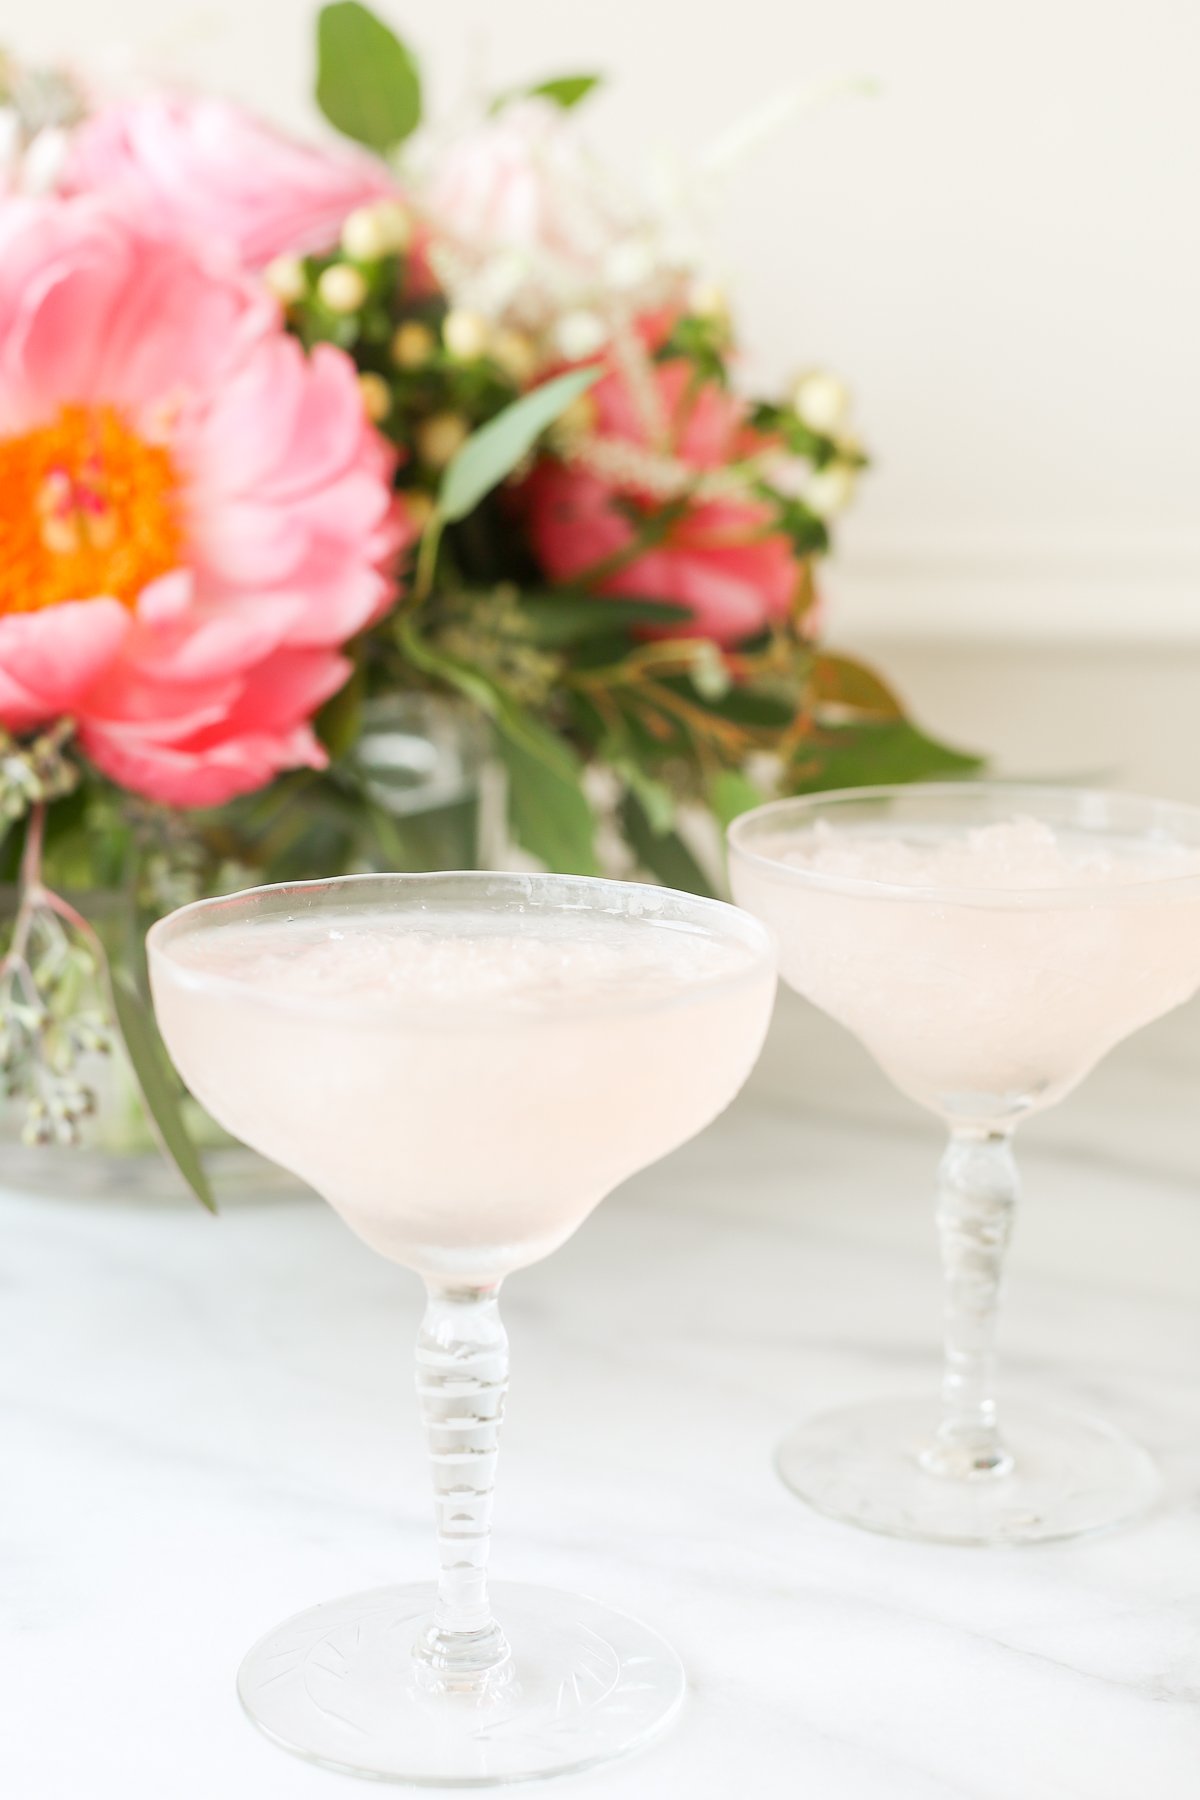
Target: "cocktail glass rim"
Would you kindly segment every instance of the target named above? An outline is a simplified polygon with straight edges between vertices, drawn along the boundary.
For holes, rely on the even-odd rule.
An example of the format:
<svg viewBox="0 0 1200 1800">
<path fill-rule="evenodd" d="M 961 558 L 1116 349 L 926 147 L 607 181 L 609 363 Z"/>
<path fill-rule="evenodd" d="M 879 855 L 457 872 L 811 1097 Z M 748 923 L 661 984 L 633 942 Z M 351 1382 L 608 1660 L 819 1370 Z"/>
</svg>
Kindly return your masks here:
<svg viewBox="0 0 1200 1800">
<path fill-rule="evenodd" d="M 155 923 L 147 934 L 148 953 L 171 959 L 172 979 L 193 990 L 237 995 L 267 1008 L 300 1016 L 352 1021 L 357 1029 L 386 1029 L 400 1020 L 419 1018 L 423 1031 L 465 1029 L 473 1033 L 511 1024 L 515 1012 L 501 1003 L 482 1009 L 478 1000 L 439 999 L 372 1007 L 335 996 L 277 994 L 235 977 L 199 969 L 170 956 L 170 940 L 187 930 L 187 921 L 211 915 L 214 930 L 226 911 L 231 925 L 254 917 L 254 902 L 291 895 L 305 896 L 380 888 L 408 892 L 450 883 L 480 885 L 482 901 L 499 888 L 551 891 L 643 898 L 647 911 L 639 915 L 623 904 L 611 912 L 665 923 L 673 909 L 686 919 L 721 921 L 713 935 L 727 940 L 733 935 L 751 953 L 743 965 L 632 1003 L 638 1012 L 675 1010 L 710 1001 L 714 993 L 750 985 L 778 961 L 776 936 L 767 925 L 731 902 L 613 878 L 514 871 L 444 870 L 438 871 L 363 873 L 263 885 L 186 903 Z M 630 1001 L 596 994 L 582 999 L 566 996 L 572 1019 L 608 1016 L 630 1010 Z M 519 1012 L 523 1027 L 545 1027 L 561 1020 L 561 1012 L 547 1008 Z M 546 912 L 592 914 L 593 907 L 546 906 Z"/>
<path fill-rule="evenodd" d="M 1200 870 L 1174 875 L 1149 875 L 1126 881 L 1031 887 L 908 883 L 837 874 L 792 863 L 751 846 L 752 835 L 771 819 L 792 822 L 847 804 L 889 799 L 939 801 L 953 798 L 969 808 L 971 799 L 1011 799 L 1018 817 L 1022 806 L 1035 816 L 1043 814 L 1049 803 L 1069 803 L 1082 807 L 1081 816 L 1061 822 L 1101 837 L 1118 835 L 1112 825 L 1085 815 L 1090 803 L 1098 813 L 1117 807 L 1150 812 L 1151 832 L 1130 822 L 1129 835 L 1153 842 L 1155 829 L 1164 830 L 1171 818 L 1187 823 L 1200 853 L 1200 806 L 1091 786 L 983 780 L 887 784 L 837 789 L 772 801 L 739 816 L 728 829 L 730 851 L 747 863 L 806 888 L 817 888 L 867 898 L 1020 910 L 1095 906 L 1101 897 L 1104 905 L 1132 904 L 1200 891 Z"/>
</svg>

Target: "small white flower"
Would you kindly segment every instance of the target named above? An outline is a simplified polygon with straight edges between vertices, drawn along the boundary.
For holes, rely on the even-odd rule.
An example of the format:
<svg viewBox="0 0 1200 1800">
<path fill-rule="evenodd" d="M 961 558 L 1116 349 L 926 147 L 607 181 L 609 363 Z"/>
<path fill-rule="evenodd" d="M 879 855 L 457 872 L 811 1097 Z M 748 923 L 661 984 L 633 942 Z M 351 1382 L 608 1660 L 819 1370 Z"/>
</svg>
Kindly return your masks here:
<svg viewBox="0 0 1200 1800">
<path fill-rule="evenodd" d="M 816 370 L 804 374 L 796 381 L 792 394 L 792 407 L 798 417 L 811 430 L 825 436 L 833 435 L 844 424 L 849 412 L 850 398 L 846 386 L 838 377 L 827 371 Z"/>
<path fill-rule="evenodd" d="M 524 333 L 502 327 L 493 335 L 489 350 L 490 356 L 516 386 L 524 386 L 532 380 L 538 365 L 537 350 L 531 338 Z"/>
<path fill-rule="evenodd" d="M 442 333 L 445 346 L 450 355 L 460 361 L 467 362 L 478 361 L 488 349 L 489 330 L 487 321 L 478 313 L 456 308 L 448 313 L 443 324 Z"/>
<path fill-rule="evenodd" d="M 728 318 L 729 306 L 725 289 L 715 281 L 706 278 L 696 280 L 691 284 L 688 295 L 688 311 L 695 316 L 719 321 Z"/>
<path fill-rule="evenodd" d="M 644 238 L 631 238 L 618 243 L 611 248 L 604 260 L 604 271 L 608 284 L 620 291 L 637 291 L 651 280 L 656 270 L 656 259 L 653 246 Z"/>
<path fill-rule="evenodd" d="M 806 505 L 820 518 L 827 519 L 844 510 L 853 498 L 856 482 L 855 470 L 847 464 L 834 462 L 813 475 L 804 496 Z"/>
<path fill-rule="evenodd" d="M 343 315 L 353 313 L 361 307 L 367 296 L 367 282 L 358 269 L 347 263 L 335 263 L 326 268 L 318 279 L 317 290 L 319 298 L 329 311 Z"/>
<path fill-rule="evenodd" d="M 284 305 L 291 305 L 303 298 L 307 290 L 307 278 L 302 260 L 296 256 L 285 255 L 277 258 L 267 265 L 262 276 L 270 292 Z"/>
<path fill-rule="evenodd" d="M 609 334 L 603 320 L 596 313 L 579 310 L 568 312 L 555 322 L 552 333 L 554 345 L 566 361 L 579 361 L 596 354 L 607 342 Z"/>
<path fill-rule="evenodd" d="M 406 249 L 411 239 L 411 222 L 404 207 L 395 201 L 380 201 L 353 209 L 344 222 L 341 237 L 341 246 L 345 254 L 354 261 L 371 262 Z"/>
<path fill-rule="evenodd" d="M 392 339 L 391 350 L 392 359 L 398 367 L 411 371 L 425 366 L 434 356 L 436 349 L 436 339 L 428 326 L 417 320 L 407 320 L 398 327 Z"/>
<path fill-rule="evenodd" d="M 432 415 L 420 424 L 416 433 L 416 447 L 421 461 L 430 468 L 439 469 L 446 466 L 466 441 L 469 434 L 469 426 L 463 415 L 452 412 L 443 412 Z"/>
<path fill-rule="evenodd" d="M 366 371 L 358 375 L 358 385 L 367 417 L 377 425 L 387 418 L 392 406 L 392 394 L 388 383 L 378 372 Z"/>
</svg>

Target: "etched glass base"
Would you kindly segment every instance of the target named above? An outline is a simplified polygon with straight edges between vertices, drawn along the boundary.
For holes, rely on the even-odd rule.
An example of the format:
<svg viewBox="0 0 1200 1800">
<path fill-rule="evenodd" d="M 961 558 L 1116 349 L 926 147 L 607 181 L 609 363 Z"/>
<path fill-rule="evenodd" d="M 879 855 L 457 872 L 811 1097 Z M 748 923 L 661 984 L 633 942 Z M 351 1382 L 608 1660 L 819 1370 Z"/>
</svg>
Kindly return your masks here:
<svg viewBox="0 0 1200 1800">
<path fill-rule="evenodd" d="M 578 1770 L 643 1746 L 674 1719 L 684 1698 L 685 1676 L 678 1657 L 656 1633 L 629 1617 L 587 1598 L 532 1585 L 496 1583 L 491 1591 L 495 1614 L 512 1651 L 511 1661 L 492 1673 L 482 1691 L 436 1694 L 412 1650 L 433 1612 L 434 1590 L 424 1583 L 371 1591 L 312 1607 L 272 1631 L 249 1652 L 238 1674 L 238 1694 L 252 1721 L 281 1746 L 318 1763 L 365 1776 L 431 1785 L 485 1786 Z"/>
<path fill-rule="evenodd" d="M 1013 1461 L 1010 1469 L 963 1478 L 931 1473 L 921 1466 L 921 1456 L 933 1442 L 938 1420 L 935 1402 L 899 1399 L 856 1404 L 804 1422 L 783 1441 L 778 1453 L 778 1469 L 787 1485 L 817 1510 L 836 1519 L 891 1536 L 962 1545 L 995 1545 L 1065 1538 L 1110 1527 L 1141 1513 L 1153 1500 L 1160 1484 L 1151 1458 L 1121 1432 L 1099 1420 L 1037 1406 L 1018 1405 L 1001 1409 L 1001 1433 Z"/>
</svg>

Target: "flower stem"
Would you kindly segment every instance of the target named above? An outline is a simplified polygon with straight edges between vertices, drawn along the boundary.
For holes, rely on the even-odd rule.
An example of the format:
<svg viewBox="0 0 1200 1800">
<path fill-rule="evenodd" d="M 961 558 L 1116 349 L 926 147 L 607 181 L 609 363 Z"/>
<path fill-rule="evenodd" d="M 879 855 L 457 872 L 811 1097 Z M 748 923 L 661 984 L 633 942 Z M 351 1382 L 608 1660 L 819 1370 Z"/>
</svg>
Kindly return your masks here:
<svg viewBox="0 0 1200 1800">
<path fill-rule="evenodd" d="M 37 912 L 45 900 L 41 877 L 45 822 L 45 802 L 38 801 L 32 808 L 29 815 L 19 874 L 19 901 L 10 945 L 0 964 L 0 977 L 25 966 L 31 933 Z"/>
</svg>

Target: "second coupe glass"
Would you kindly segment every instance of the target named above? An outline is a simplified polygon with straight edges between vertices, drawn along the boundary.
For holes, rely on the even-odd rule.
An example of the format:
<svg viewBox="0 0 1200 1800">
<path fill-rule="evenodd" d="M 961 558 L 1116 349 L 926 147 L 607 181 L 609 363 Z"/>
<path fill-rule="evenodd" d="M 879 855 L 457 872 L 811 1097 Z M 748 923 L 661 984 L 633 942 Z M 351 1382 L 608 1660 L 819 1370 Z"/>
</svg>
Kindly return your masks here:
<svg viewBox="0 0 1200 1800">
<path fill-rule="evenodd" d="M 846 791 L 767 805 L 738 819 L 729 833 L 735 898 L 776 930 L 784 980 L 858 1036 L 899 1088 L 945 1121 L 951 1138 L 940 1168 L 937 1215 L 945 1277 L 945 1363 L 941 1414 L 926 1400 L 866 1402 L 805 1422 L 782 1444 L 779 1462 L 785 1481 L 821 1511 L 884 1533 L 958 1543 L 995 1543 L 1069 1536 L 1115 1523 L 1141 1509 L 1156 1490 L 1152 1465 L 1141 1450 L 1104 1422 L 1036 1404 L 997 1410 L 994 1343 L 1002 1266 L 1018 1194 L 1011 1135 L 1020 1120 L 1062 1098 L 1117 1042 L 1190 997 L 1200 984 L 1200 809 L 1095 791 L 966 783 Z"/>
</svg>

